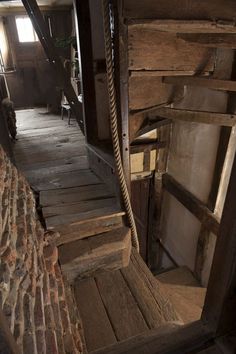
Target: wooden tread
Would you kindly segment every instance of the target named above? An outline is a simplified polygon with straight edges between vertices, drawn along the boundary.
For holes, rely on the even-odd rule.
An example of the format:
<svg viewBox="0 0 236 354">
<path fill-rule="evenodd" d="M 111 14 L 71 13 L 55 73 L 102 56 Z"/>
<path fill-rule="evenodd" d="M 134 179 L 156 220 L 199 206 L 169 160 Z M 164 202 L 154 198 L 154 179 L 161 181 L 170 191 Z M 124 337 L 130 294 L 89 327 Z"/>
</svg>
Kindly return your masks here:
<svg viewBox="0 0 236 354">
<path fill-rule="evenodd" d="M 131 240 L 130 229 L 126 227 L 122 227 L 108 232 L 81 240 L 68 243 L 59 247 L 59 258 L 62 269 L 68 280 L 72 282 L 77 278 L 82 278 L 94 276 L 101 271 L 109 271 L 119 269 L 125 267 L 129 264 L 131 248 Z"/>
<path fill-rule="evenodd" d="M 205 298 L 206 288 L 202 288 L 197 280 L 193 276 L 190 270 L 186 267 L 181 267 L 161 274 L 155 277 L 162 285 L 168 297 L 172 303 L 178 313 L 182 319 L 184 323 L 189 323 L 200 319 Z"/>
<path fill-rule="evenodd" d="M 75 295 L 83 325 L 87 349 L 90 352 L 111 345 L 116 345 L 120 342 L 140 335 L 144 336 L 153 330 L 159 328 L 162 333 L 163 326 L 169 329 L 178 326 L 182 323 L 180 319 L 169 300 L 165 298 L 165 294 L 162 291 L 159 283 L 152 274 L 136 251 L 132 250 L 129 266 L 116 271 L 102 273 L 95 277 L 75 282 Z"/>
<path fill-rule="evenodd" d="M 50 114 L 42 114 L 40 109 L 17 111 L 18 133 L 18 139 L 14 147 L 14 152 L 17 165 L 25 175 L 31 186 L 39 195 L 39 202 L 47 229 L 56 231 L 60 233 L 60 237 L 57 241 L 57 245 L 60 245 L 120 228 L 123 224 L 122 218 L 124 214 L 114 193 L 89 167 L 85 138 L 74 121 L 69 125 L 58 116 Z"/>
</svg>

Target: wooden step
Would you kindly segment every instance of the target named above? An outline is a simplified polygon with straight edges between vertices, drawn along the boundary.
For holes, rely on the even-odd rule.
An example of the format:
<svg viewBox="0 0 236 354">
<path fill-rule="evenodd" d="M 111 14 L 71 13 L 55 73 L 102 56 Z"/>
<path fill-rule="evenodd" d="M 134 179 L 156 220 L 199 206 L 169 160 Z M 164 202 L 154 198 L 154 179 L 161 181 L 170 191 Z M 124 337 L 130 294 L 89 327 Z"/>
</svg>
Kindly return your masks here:
<svg viewBox="0 0 236 354">
<path fill-rule="evenodd" d="M 93 276 L 104 270 L 109 271 L 125 267 L 129 264 L 131 248 L 131 240 L 130 229 L 126 227 L 122 227 L 117 229 L 98 235 L 81 240 L 68 243 L 59 247 L 59 259 L 61 264 L 62 270 L 70 282 L 72 282 L 77 278 L 83 278 Z"/>
<path fill-rule="evenodd" d="M 199 283 L 194 277 L 191 272 L 187 267 L 180 267 L 172 270 L 161 274 L 155 277 L 162 285 L 168 297 L 174 306 L 176 310 L 182 319 L 184 323 L 188 323 L 193 322 L 200 319 L 202 310 L 204 303 L 206 291 L 206 288 L 202 288 Z"/>
<path fill-rule="evenodd" d="M 172 329 L 180 325 L 179 318 L 170 302 L 165 297 L 158 283 L 143 261 L 139 254 L 133 249 L 128 267 L 112 272 L 106 272 L 95 277 L 83 280 L 76 281 L 75 286 L 75 296 L 82 321 L 87 349 L 89 352 L 112 345 L 117 345 L 121 342 L 142 334 L 145 336 L 154 329 L 159 329 L 162 334 L 167 330 Z"/>
</svg>

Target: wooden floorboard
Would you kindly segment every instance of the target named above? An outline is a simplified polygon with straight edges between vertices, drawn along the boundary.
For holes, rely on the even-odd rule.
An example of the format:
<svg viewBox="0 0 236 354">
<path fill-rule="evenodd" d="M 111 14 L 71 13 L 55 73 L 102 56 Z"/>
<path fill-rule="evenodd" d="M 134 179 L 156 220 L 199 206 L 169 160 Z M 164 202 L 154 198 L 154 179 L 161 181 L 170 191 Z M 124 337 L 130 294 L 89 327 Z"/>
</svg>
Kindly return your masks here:
<svg viewBox="0 0 236 354">
<path fill-rule="evenodd" d="M 88 352 L 116 343 L 117 341 L 116 337 L 110 322 L 106 311 L 99 293 L 95 280 L 92 278 L 75 283 L 75 296 L 80 313 L 83 319 L 83 326 L 85 337 L 86 344 Z"/>
<path fill-rule="evenodd" d="M 116 271 L 111 273 L 105 273 L 95 279 L 98 287 L 99 292 L 115 332 L 117 339 L 120 341 L 139 334 L 148 330 L 148 326 L 135 300 L 120 271 Z"/>
<path fill-rule="evenodd" d="M 101 339 L 91 332 L 95 326 L 99 326 L 97 317 L 93 316 L 97 309 L 94 309 L 94 303 L 99 303 L 98 307 L 102 306 L 105 310 L 102 314 L 101 325 L 104 329 L 107 323 L 103 324 L 104 319 L 108 318 L 115 335 L 117 342 L 125 343 L 126 340 L 133 338 L 134 340 L 140 336 L 147 336 L 155 330 L 160 330 L 160 334 L 182 325 L 173 306 L 169 303 L 165 296 L 161 291 L 161 284 L 155 278 L 135 250 L 132 250 L 132 255 L 131 260 L 128 266 L 119 270 L 100 274 L 86 281 L 76 281 L 75 295 L 81 315 L 81 319 L 84 325 L 84 331 L 89 343 L 88 352 L 92 341 L 93 350 L 97 350 L 101 348 Z M 96 300 L 94 300 L 94 291 L 96 296 Z M 148 353 L 148 351 L 144 351 L 141 353 Z M 99 327 L 98 331 L 102 330 Z M 126 351 L 121 352 L 126 354 Z"/>
<path fill-rule="evenodd" d="M 101 198 L 110 197 L 114 194 L 110 191 L 105 184 L 102 183 L 89 186 L 82 186 L 63 189 L 58 190 L 56 194 L 54 191 L 42 191 L 40 194 L 40 204 L 44 207 L 55 205 L 62 205 L 66 203 L 71 203 L 91 200 L 95 200 Z"/>
<path fill-rule="evenodd" d="M 63 239 L 61 244 L 66 243 L 65 237 L 72 240 L 96 234 L 97 230 L 101 232 L 107 231 L 114 227 L 120 226 L 120 219 L 123 214 L 114 195 L 102 180 L 92 172 L 89 168 L 85 139 L 74 119 L 69 126 L 66 118 L 62 121 L 59 115 L 49 114 L 43 109 L 16 111 L 18 133 L 16 142 L 14 146 L 14 153 L 17 166 L 23 173 L 35 191 L 39 193 L 39 200 L 47 228 L 55 229 L 61 233 Z M 103 219 L 107 217 L 107 223 Z"/>
</svg>

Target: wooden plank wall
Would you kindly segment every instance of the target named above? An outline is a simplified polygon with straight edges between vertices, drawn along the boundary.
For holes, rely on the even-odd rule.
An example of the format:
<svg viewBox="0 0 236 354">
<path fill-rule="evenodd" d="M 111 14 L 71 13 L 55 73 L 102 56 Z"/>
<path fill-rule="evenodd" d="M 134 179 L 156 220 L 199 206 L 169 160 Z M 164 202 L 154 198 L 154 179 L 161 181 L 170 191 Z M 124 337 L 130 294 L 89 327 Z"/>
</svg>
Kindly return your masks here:
<svg viewBox="0 0 236 354">
<path fill-rule="evenodd" d="M 205 1 L 182 0 L 178 1 L 142 1 L 124 0 L 123 14 L 128 30 L 127 37 L 122 39 L 128 44 L 129 94 L 129 119 L 130 141 L 135 143 L 139 133 L 148 131 L 163 124 L 168 124 L 168 130 L 172 119 L 174 123 L 171 129 L 170 151 L 172 151 L 168 165 L 173 184 L 164 183 L 165 193 L 162 187 L 162 175 L 166 173 L 168 146 L 168 132 L 161 151 L 166 153 L 158 155 L 161 168 L 156 172 L 157 178 L 155 215 L 158 219 L 153 231 L 165 242 L 169 250 L 177 250 L 177 263 L 186 264 L 200 277 L 204 276 L 204 284 L 207 283 L 219 223 L 219 219 L 215 220 L 211 226 L 207 225 L 209 215 L 215 218 L 214 209 L 219 187 L 221 173 L 229 139 L 223 139 L 224 131 L 232 129 L 221 127 L 235 125 L 233 110 L 229 107 L 227 89 L 233 85 L 231 75 L 233 56 L 231 35 L 226 28 L 210 28 L 214 21 L 232 21 L 236 8 L 235 2 L 231 0 L 225 2 L 209 0 Z M 188 20 L 208 20 L 203 24 L 209 27 L 212 34 L 209 38 L 215 41 L 211 46 L 205 35 L 208 31 L 199 27 L 200 37 L 195 37 L 190 33 L 195 31 L 189 27 L 185 37 L 185 31 L 189 24 Z M 163 29 L 168 18 L 172 21 L 172 31 Z M 196 208 L 204 209 L 203 214 L 194 213 L 192 207 L 197 200 Z M 180 25 L 173 19 L 182 21 L 181 35 L 173 28 Z M 192 78 L 186 84 L 177 80 L 187 76 Z M 225 85 L 222 91 L 213 90 L 217 84 L 221 88 L 223 79 Z M 209 88 L 204 79 L 207 75 L 212 80 Z M 195 82 L 193 76 L 202 76 L 201 82 Z M 158 106 L 163 106 L 172 103 L 170 107 L 157 110 Z M 179 183 L 178 194 L 174 193 L 174 187 Z M 163 80 L 164 76 L 169 76 L 169 80 Z M 154 125 L 158 118 L 163 120 Z M 217 44 L 222 39 L 224 45 Z M 222 142 L 225 146 L 220 150 Z M 173 237 L 173 229 L 177 238 Z M 165 225 L 163 229 L 161 219 Z M 196 23 L 191 26 L 200 26 Z M 163 196 L 166 197 L 163 205 Z"/>
</svg>

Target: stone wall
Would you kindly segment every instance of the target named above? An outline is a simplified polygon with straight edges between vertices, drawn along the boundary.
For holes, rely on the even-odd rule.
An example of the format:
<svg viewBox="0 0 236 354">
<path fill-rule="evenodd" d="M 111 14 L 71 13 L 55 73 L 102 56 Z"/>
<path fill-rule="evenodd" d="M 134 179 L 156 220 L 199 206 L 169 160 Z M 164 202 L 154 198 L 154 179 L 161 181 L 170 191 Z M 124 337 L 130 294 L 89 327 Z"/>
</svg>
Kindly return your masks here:
<svg viewBox="0 0 236 354">
<path fill-rule="evenodd" d="M 80 333 L 81 328 L 79 318 L 76 314 L 76 305 L 74 305 L 72 295 L 69 288 L 63 280 L 58 261 L 58 254 L 55 242 L 57 234 L 50 232 L 45 232 L 37 218 L 34 196 L 26 180 L 10 162 L 0 145 L 0 299 L 4 315 L 6 316 L 9 326 L 22 353 L 27 354 L 79 353 L 83 351 Z M 69 309 L 71 310 L 72 316 L 70 314 Z"/>
</svg>

